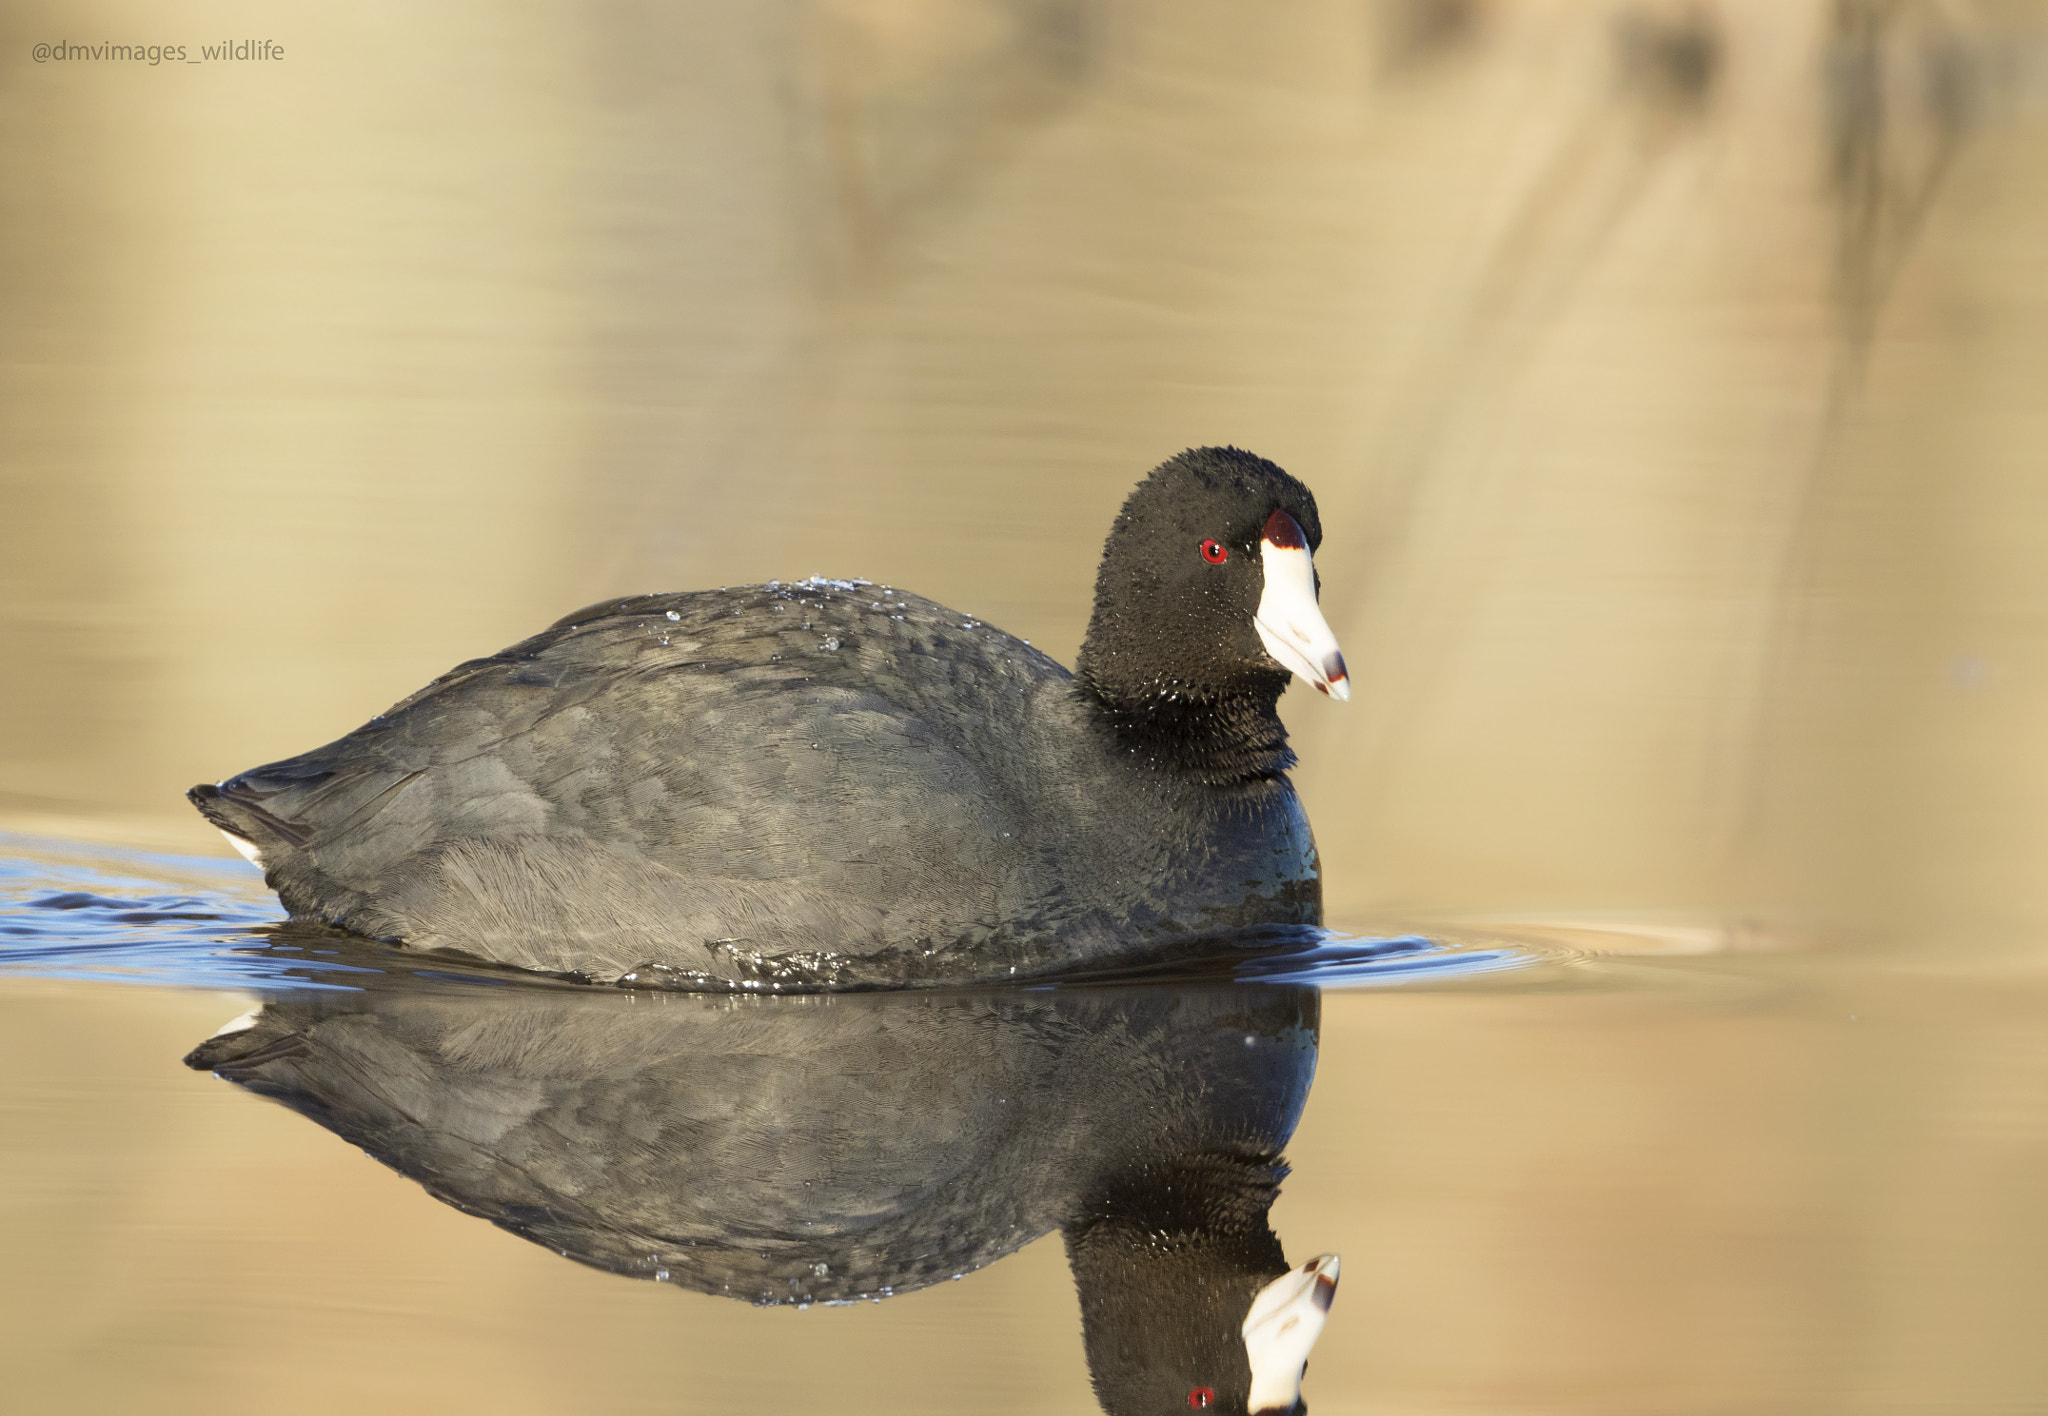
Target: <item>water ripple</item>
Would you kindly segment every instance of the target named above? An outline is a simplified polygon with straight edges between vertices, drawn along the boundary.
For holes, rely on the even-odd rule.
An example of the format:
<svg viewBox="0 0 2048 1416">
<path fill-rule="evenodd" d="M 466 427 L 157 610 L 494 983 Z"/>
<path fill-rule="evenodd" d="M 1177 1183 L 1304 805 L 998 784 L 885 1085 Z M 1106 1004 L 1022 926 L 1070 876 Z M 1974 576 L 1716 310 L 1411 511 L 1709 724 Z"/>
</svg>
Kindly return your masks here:
<svg viewBox="0 0 2048 1416">
<path fill-rule="evenodd" d="M 238 862 L 103 849 L 0 834 L 0 974 L 113 981 L 193 988 L 244 990 L 278 983 L 283 962 L 265 955 L 261 929 L 279 922 L 283 915 L 256 871 Z"/>
<path fill-rule="evenodd" d="M 98 848 L 0 833 L 0 975 L 121 982 L 196 989 L 285 990 L 347 988 L 351 973 L 462 974 L 469 982 L 495 981 L 489 968 L 397 952 L 314 926 L 288 924 L 257 870 L 241 862 Z M 1328 930 L 1265 930 L 1201 943 L 1191 957 L 1185 943 L 1160 958 L 1131 960 L 1053 981 L 1054 986 L 1232 977 L 1246 981 L 1353 988 L 1430 984 L 1563 963 L 1570 952 L 1496 940 L 1452 942 L 1411 934 L 1356 938 Z"/>
</svg>

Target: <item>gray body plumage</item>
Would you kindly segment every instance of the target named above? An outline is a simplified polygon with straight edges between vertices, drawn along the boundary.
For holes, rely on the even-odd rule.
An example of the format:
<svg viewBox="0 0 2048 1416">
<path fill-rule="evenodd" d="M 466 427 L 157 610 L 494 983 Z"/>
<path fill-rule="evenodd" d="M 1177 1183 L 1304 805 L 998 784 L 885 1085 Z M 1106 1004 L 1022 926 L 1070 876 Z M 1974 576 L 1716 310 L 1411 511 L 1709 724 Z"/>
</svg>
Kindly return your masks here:
<svg viewBox="0 0 2048 1416">
<path fill-rule="evenodd" d="M 500 654 L 464 664 L 340 741 L 192 794 L 214 824 L 252 842 L 287 909 L 370 937 L 603 981 L 802 989 L 1030 977 L 1192 932 L 1320 922 L 1320 890 L 1310 830 L 1291 785 L 1277 772 L 1222 784 L 1191 781 L 1136 740 L 1112 732 L 1076 678 L 1021 641 L 925 599 L 857 582 L 815 581 L 605 601 Z"/>
<path fill-rule="evenodd" d="M 1248 985 L 874 993 L 777 998 L 442 986 L 352 973 L 369 991 L 303 994 L 268 1003 L 251 1026 L 207 1040 L 186 1059 L 299 1111 L 427 1187 L 437 1198 L 585 1263 L 756 1303 L 851 1302 L 909 1290 L 975 1270 L 1055 1228 L 1082 1229 L 1153 1175 L 1251 1165 L 1270 1178 L 1229 1225 L 1263 1233 L 1280 1151 L 1297 1122 L 1314 1074 L 1318 1002 L 1314 989 Z M 1143 1269 L 1170 1301 L 1140 1310 L 1170 1327 L 1223 1280 L 1198 1253 L 1185 1272 L 1162 1231 L 1160 1262 Z M 1129 1295 L 1088 1271 L 1083 1301 L 1120 1307 Z"/>
</svg>

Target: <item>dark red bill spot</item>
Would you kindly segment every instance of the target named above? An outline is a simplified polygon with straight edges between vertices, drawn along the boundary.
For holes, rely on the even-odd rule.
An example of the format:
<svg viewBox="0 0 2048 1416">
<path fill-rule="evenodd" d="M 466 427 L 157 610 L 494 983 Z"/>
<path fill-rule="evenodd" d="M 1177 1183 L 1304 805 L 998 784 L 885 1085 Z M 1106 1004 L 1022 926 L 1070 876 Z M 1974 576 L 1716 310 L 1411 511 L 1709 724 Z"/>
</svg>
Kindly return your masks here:
<svg viewBox="0 0 2048 1416">
<path fill-rule="evenodd" d="M 1304 534 L 1295 519 L 1283 510 L 1276 509 L 1270 515 L 1265 524 L 1262 536 L 1264 542 L 1278 549 L 1306 549 L 1306 542 Z"/>
<path fill-rule="evenodd" d="M 1222 564 L 1228 560 L 1228 548 L 1214 539 L 1205 539 L 1201 544 L 1201 552 L 1205 560 L 1212 564 Z"/>
<path fill-rule="evenodd" d="M 1196 1387 L 1188 1393 L 1188 1406 L 1192 1409 L 1204 1409 L 1212 1405 L 1215 1395 L 1213 1389 L 1208 1387 Z"/>
<path fill-rule="evenodd" d="M 1312 1287 L 1311 1301 L 1318 1310 L 1327 1313 L 1331 1307 L 1336 1289 L 1336 1282 L 1326 1274 L 1318 1274 Z"/>
</svg>

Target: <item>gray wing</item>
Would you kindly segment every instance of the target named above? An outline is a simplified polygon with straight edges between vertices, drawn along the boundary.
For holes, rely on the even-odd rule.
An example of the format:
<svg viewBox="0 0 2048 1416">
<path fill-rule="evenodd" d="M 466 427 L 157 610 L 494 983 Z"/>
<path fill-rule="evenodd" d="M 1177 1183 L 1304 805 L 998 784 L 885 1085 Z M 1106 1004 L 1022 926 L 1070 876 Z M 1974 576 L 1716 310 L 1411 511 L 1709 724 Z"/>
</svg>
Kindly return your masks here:
<svg viewBox="0 0 2048 1416">
<path fill-rule="evenodd" d="M 1033 731 L 1045 693 L 1065 693 L 1065 670 L 1021 643 L 919 598 L 850 588 L 793 585 L 606 602 L 500 654 L 463 665 L 340 741 L 194 794 L 215 823 L 254 842 L 287 907 L 380 938 L 462 950 L 521 966 L 615 978 L 657 958 L 672 970 L 715 977 L 797 970 L 826 983 L 850 956 L 960 940 L 1029 908 L 1031 784 L 1003 768 Z"/>
</svg>

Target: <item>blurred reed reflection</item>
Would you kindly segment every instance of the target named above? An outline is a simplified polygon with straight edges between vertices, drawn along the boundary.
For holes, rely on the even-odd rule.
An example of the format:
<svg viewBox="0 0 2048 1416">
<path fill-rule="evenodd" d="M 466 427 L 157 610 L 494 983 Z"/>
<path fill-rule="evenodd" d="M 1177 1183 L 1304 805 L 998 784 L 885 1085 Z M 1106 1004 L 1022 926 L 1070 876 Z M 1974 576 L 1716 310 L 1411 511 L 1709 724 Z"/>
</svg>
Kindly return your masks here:
<svg viewBox="0 0 2048 1416">
<path fill-rule="evenodd" d="M 278 36 L 283 63 L 141 71 L 108 64 L 31 65 L 1 92 L 0 407 L 0 811 L 12 827 L 211 847 L 176 801 L 182 785 L 340 733 L 433 674 L 603 595 L 829 573 L 903 584 L 1071 657 L 1102 523 L 1134 476 L 1179 447 L 1232 441 L 1275 458 L 1314 486 L 1326 512 L 1325 603 L 1361 682 L 1352 705 L 1292 704 L 1333 910 L 1692 911 L 1709 919 L 1911 938 L 1966 916 L 1990 939 L 2037 927 L 2048 769 L 2036 726 L 2048 708 L 2048 490 L 2048 259 L 2048 14 L 2037 0 L 1634 0 L 1615 7 L 1468 0 L 1310 0 L 1277 11 L 1199 0 L 794 0 L 782 5 L 271 12 L 234 4 L 207 23 Z M 125 0 L 16 6 L 0 24 L 9 45 L 169 23 Z"/>
<path fill-rule="evenodd" d="M 1296 1126 L 1314 1074 L 1320 999 L 1314 988 L 1244 985 L 745 998 L 437 982 L 428 976 L 349 972 L 342 981 L 366 990 L 279 996 L 196 1047 L 185 1061 L 293 1109 L 421 1184 L 437 1199 L 587 1265 L 767 1306 L 875 1301 L 969 1274 L 1055 1229 L 1063 1232 L 1077 1287 L 1093 1384 L 1107 1411 L 1246 1410 L 1260 1338 L 1240 1333 L 1258 1294 L 1290 1269 L 1266 1217 L 1287 1169 L 1279 1154 Z M 1335 1274 L 1295 1317 L 1318 1332 Z M 1279 1353 L 1290 1406 L 1304 1344 Z M 1273 1359 L 1260 1357 L 1270 1396 Z"/>
</svg>

